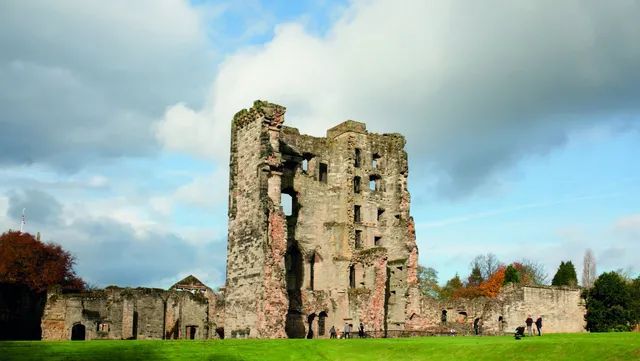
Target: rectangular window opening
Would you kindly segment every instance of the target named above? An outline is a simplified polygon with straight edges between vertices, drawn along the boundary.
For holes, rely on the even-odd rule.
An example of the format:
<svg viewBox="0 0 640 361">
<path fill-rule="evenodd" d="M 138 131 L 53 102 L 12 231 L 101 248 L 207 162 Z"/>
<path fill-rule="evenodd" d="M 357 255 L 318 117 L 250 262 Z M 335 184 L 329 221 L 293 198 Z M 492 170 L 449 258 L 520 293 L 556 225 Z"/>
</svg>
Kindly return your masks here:
<svg viewBox="0 0 640 361">
<path fill-rule="evenodd" d="M 359 168 L 361 165 L 361 151 L 359 148 L 355 148 L 355 155 L 354 166 L 355 168 Z"/>
<path fill-rule="evenodd" d="M 354 222 L 356 223 L 360 223 L 361 221 L 361 206 L 359 205 L 354 205 Z"/>
<path fill-rule="evenodd" d="M 361 178 L 357 176 L 353 178 L 353 181 L 354 193 L 359 194 L 361 191 Z"/>
<path fill-rule="evenodd" d="M 349 286 L 350 288 L 354 288 L 356 287 L 355 272 L 355 266 L 353 265 L 352 264 L 349 268 Z"/>
<path fill-rule="evenodd" d="M 362 247 L 362 231 L 360 230 L 356 230 L 355 233 L 355 248 L 357 249 L 361 249 Z"/>
<path fill-rule="evenodd" d="M 328 177 L 328 167 L 326 163 L 320 163 L 319 168 L 319 181 L 323 183 L 327 183 Z"/>
<path fill-rule="evenodd" d="M 382 219 L 382 217 L 385 211 L 383 208 L 378 208 L 377 213 L 377 221 L 381 221 Z"/>
<path fill-rule="evenodd" d="M 375 236 L 374 239 L 374 246 L 381 246 L 381 241 L 382 237 L 378 236 Z"/>
<path fill-rule="evenodd" d="M 377 169 L 379 166 L 379 160 L 381 157 L 378 153 L 374 153 L 372 156 L 372 169 Z"/>
</svg>

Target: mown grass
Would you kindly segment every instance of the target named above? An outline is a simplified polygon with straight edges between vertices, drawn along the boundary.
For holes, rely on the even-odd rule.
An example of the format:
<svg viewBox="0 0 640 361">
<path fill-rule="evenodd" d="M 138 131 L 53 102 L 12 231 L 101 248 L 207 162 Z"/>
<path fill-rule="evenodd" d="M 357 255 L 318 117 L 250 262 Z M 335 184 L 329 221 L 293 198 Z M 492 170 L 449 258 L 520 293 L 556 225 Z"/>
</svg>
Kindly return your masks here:
<svg viewBox="0 0 640 361">
<path fill-rule="evenodd" d="M 552 360 L 640 360 L 640 333 L 610 333 L 606 334 L 554 334 L 515 340 L 511 337 L 435 337 L 392 339 L 311 340 L 230 340 L 190 341 L 122 341 L 0 342 L 0 360 L 112 360 L 116 361 L 137 360 L 287 360 L 305 361 L 316 360 L 390 360 L 399 361 L 422 360 L 470 360 L 474 361 L 491 360 L 537 361 Z"/>
</svg>

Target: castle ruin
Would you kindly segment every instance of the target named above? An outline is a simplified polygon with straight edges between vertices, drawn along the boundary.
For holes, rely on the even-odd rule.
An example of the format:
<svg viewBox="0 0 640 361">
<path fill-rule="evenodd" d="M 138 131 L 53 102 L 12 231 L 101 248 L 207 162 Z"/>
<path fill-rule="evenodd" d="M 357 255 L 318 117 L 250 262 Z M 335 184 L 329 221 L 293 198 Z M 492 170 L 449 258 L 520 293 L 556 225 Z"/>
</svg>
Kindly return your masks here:
<svg viewBox="0 0 640 361">
<path fill-rule="evenodd" d="M 471 334 L 474 319 L 483 318 L 483 334 L 504 334 L 521 325 L 529 314 L 544 317 L 545 332 L 584 332 L 586 307 L 578 289 L 537 286 L 505 286 L 496 298 L 457 299 L 438 301 L 421 295 L 418 287 L 417 268 L 418 252 L 407 184 L 408 166 L 404 137 L 398 134 L 370 134 L 363 123 L 348 120 L 328 130 L 325 137 L 302 136 L 297 129 L 283 126 L 285 107 L 257 100 L 251 108 L 240 111 L 232 118 L 226 287 L 222 292 L 215 292 L 191 275 L 167 290 L 111 287 L 101 290 L 67 294 L 52 290 L 48 293 L 41 321 L 42 338 L 46 340 L 82 339 L 154 339 L 267 338 L 328 338 L 332 325 L 341 334 L 344 324 L 353 325 L 353 331 L 363 322 L 369 337 L 389 337 L 442 334 Z M 9 314 L 9 308 L 0 296 L 0 316 Z"/>
<path fill-rule="evenodd" d="M 332 325 L 341 330 L 343 324 L 366 324 L 369 332 L 404 329 L 411 296 L 417 288 L 416 270 L 418 254 L 407 186 L 408 166 L 404 137 L 398 134 L 376 134 L 367 132 L 365 124 L 349 120 L 329 129 L 325 138 L 299 134 L 297 129 L 283 126 L 285 107 L 257 100 L 252 108 L 238 112 L 233 119 L 231 139 L 227 273 L 225 303 L 225 333 L 227 337 L 323 337 Z"/>
</svg>

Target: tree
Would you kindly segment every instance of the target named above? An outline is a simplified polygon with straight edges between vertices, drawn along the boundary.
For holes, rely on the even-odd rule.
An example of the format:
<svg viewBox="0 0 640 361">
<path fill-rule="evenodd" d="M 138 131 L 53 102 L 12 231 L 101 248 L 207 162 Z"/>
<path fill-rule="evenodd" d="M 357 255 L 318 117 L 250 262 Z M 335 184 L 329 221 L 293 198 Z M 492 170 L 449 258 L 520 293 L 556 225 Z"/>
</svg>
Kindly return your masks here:
<svg viewBox="0 0 640 361">
<path fill-rule="evenodd" d="M 628 331 L 631 325 L 634 321 L 634 313 L 630 308 L 632 305 L 632 293 L 630 292 L 633 285 L 625 281 L 624 278 L 615 272 L 608 272 L 601 275 L 594 283 L 593 287 L 585 292 L 587 312 L 585 318 L 587 322 L 587 330 L 594 332 L 621 331 Z"/>
<path fill-rule="evenodd" d="M 518 271 L 513 265 L 509 265 L 505 270 L 504 281 L 503 279 L 503 284 L 512 283 L 516 284 L 520 282 L 520 276 Z"/>
<path fill-rule="evenodd" d="M 417 274 L 419 285 L 420 290 L 423 295 L 432 298 L 438 298 L 440 292 L 440 288 L 438 282 L 437 272 L 434 268 L 430 267 L 426 267 L 419 265 L 417 270 Z"/>
<path fill-rule="evenodd" d="M 519 273 L 520 277 L 520 284 L 525 285 L 545 285 L 547 278 L 547 274 L 543 265 L 534 261 L 527 259 L 523 259 L 513 263 L 513 265 Z"/>
<path fill-rule="evenodd" d="M 577 286 L 577 277 L 576 273 L 575 268 L 571 261 L 562 262 L 561 263 L 552 281 L 552 285 L 557 286 L 569 286 L 573 287 Z"/>
<path fill-rule="evenodd" d="M 582 286 L 585 288 L 591 288 L 596 278 L 596 262 L 595 258 L 591 249 L 587 249 L 584 256 L 583 261 Z"/>
<path fill-rule="evenodd" d="M 495 255 L 491 253 L 488 253 L 484 255 L 479 255 L 474 258 L 471 263 L 471 269 L 478 267 L 480 269 L 483 280 L 488 280 L 503 264 L 499 261 Z"/>
<path fill-rule="evenodd" d="M 458 290 L 462 288 L 463 288 L 463 284 L 461 280 L 460 279 L 458 274 L 457 273 L 454 277 L 447 281 L 447 282 L 440 292 L 440 297 L 443 299 L 447 299 L 453 297 L 454 293 Z"/>
<path fill-rule="evenodd" d="M 46 244 L 39 241 L 33 235 L 16 231 L 10 231 L 0 235 L 0 282 L 12 284 L 22 284 L 27 286 L 35 292 L 43 292 L 51 285 L 60 285 L 64 288 L 78 290 L 84 288 L 85 284 L 73 271 L 74 260 L 73 256 L 58 245 L 50 243 Z"/>
<path fill-rule="evenodd" d="M 476 287 L 480 285 L 484 280 L 479 266 L 475 265 L 472 270 L 467 280 L 467 286 L 474 286 Z"/>
</svg>

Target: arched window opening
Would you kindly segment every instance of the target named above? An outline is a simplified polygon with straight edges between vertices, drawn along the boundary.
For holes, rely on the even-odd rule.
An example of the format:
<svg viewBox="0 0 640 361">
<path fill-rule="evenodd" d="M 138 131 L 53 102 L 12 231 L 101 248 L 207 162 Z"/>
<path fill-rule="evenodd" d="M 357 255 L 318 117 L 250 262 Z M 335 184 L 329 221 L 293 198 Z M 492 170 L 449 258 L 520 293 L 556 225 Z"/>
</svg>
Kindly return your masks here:
<svg viewBox="0 0 640 361">
<path fill-rule="evenodd" d="M 76 324 L 72 326 L 71 335 L 71 340 L 85 340 L 86 338 L 86 329 L 84 325 L 80 324 Z"/>
</svg>

